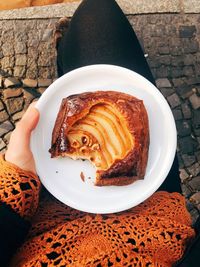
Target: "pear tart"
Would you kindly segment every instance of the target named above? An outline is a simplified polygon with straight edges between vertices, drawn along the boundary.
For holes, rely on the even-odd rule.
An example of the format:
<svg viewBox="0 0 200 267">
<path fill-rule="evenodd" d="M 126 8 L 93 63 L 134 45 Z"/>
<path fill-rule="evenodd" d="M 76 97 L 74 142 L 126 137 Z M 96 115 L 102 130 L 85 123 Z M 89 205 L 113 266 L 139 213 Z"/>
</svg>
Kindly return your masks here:
<svg viewBox="0 0 200 267">
<path fill-rule="evenodd" d="M 136 180 L 144 178 L 148 158 L 149 138 L 149 130 L 147 113 L 142 101 L 132 96 L 123 93 L 111 91 L 97 91 L 73 95 L 63 99 L 55 124 L 52 135 L 52 143 L 50 151 L 52 157 L 69 157 L 73 159 L 87 159 L 91 161 L 96 168 L 96 176 L 95 185 L 101 186 L 106 185 L 128 185 Z"/>
</svg>

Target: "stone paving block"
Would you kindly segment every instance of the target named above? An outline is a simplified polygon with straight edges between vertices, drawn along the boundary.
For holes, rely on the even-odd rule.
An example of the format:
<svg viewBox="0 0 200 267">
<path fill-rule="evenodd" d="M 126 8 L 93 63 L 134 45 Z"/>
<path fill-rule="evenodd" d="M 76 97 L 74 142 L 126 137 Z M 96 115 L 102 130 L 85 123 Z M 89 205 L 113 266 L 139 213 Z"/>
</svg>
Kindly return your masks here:
<svg viewBox="0 0 200 267">
<path fill-rule="evenodd" d="M 10 132 L 6 134 L 5 134 L 4 139 L 8 145 L 10 140 L 10 139 L 12 132 L 13 131 Z"/>
<path fill-rule="evenodd" d="M 171 88 L 172 86 L 169 80 L 170 79 L 164 78 L 160 79 L 158 79 L 156 80 L 156 84 L 158 88 Z"/>
<path fill-rule="evenodd" d="M 34 60 L 34 56 L 36 59 L 39 53 L 38 50 L 38 48 L 37 48 L 39 44 L 36 44 L 38 45 L 34 45 L 32 48 L 29 44 L 28 51 L 28 56 L 29 58 L 33 58 Z M 39 43 L 39 40 L 38 41 Z"/>
<path fill-rule="evenodd" d="M 23 81 L 22 79 L 23 85 L 24 87 L 28 87 L 32 88 L 37 87 L 37 80 L 31 79 L 24 79 Z"/>
<path fill-rule="evenodd" d="M 8 113 L 4 110 L 3 110 L 1 111 L 0 112 L 0 123 L 6 121 L 9 117 Z"/>
<path fill-rule="evenodd" d="M 30 103 L 30 101 L 31 103 L 33 99 L 39 96 L 39 95 L 36 89 L 26 88 L 27 89 L 23 89 L 25 99 Z"/>
<path fill-rule="evenodd" d="M 4 85 L 6 88 L 11 87 L 19 86 L 21 84 L 19 80 L 17 78 L 13 77 L 8 77 L 10 78 L 6 78 L 4 82 Z"/>
<path fill-rule="evenodd" d="M 180 105 L 181 104 L 179 96 L 175 93 L 174 94 L 168 97 L 167 98 L 168 101 L 172 109 L 173 108 L 174 108 Z"/>
<path fill-rule="evenodd" d="M 184 166 L 187 167 L 191 166 L 194 162 L 195 164 L 196 159 L 194 155 L 183 154 L 182 157 L 183 163 L 184 161 Z"/>
<path fill-rule="evenodd" d="M 177 149 L 177 153 L 178 151 L 177 156 L 179 165 L 179 169 L 184 169 L 185 168 L 180 152 L 178 147 Z"/>
<path fill-rule="evenodd" d="M 5 134 L 13 130 L 14 128 L 13 124 L 9 121 L 8 120 L 0 124 L 0 137 L 1 137 Z"/>
<path fill-rule="evenodd" d="M 12 40 L 7 40 L 7 42 L 2 45 L 2 51 L 4 56 L 7 57 L 12 56 L 14 55 L 14 51 L 13 44 Z"/>
<path fill-rule="evenodd" d="M 170 55 L 160 55 L 159 60 L 160 64 L 162 65 L 169 66 L 171 64 L 171 60 L 169 56 Z"/>
<path fill-rule="evenodd" d="M 51 85 L 52 83 L 52 79 L 38 79 L 38 87 L 47 87 Z"/>
<path fill-rule="evenodd" d="M 160 90 L 164 97 L 166 98 L 174 93 L 174 89 L 170 88 L 161 88 Z"/>
<path fill-rule="evenodd" d="M 16 55 L 15 60 L 16 67 L 17 66 L 25 66 L 27 62 L 27 56 L 22 54 L 23 55 Z"/>
<path fill-rule="evenodd" d="M 51 39 L 49 38 L 51 38 L 53 33 L 53 29 L 46 29 L 43 34 L 42 39 L 42 41 L 46 42 L 47 41 Z"/>
<path fill-rule="evenodd" d="M 188 54 L 191 53 L 195 53 L 199 51 L 199 45 L 198 41 L 194 39 L 195 40 L 191 39 L 186 39 L 184 40 L 183 41 L 183 49 L 184 53 Z"/>
<path fill-rule="evenodd" d="M 20 96 L 22 93 L 22 89 L 20 88 L 7 88 L 9 89 L 5 89 L 3 92 L 4 99 L 6 99 Z"/>
<path fill-rule="evenodd" d="M 159 54 L 162 55 L 169 55 L 170 54 L 170 50 L 168 46 L 162 46 L 158 48 Z"/>
<path fill-rule="evenodd" d="M 183 103 L 181 106 L 183 115 L 185 119 L 191 119 L 192 115 L 189 105 L 187 103 Z"/>
<path fill-rule="evenodd" d="M 189 198 L 192 194 L 191 190 L 189 188 L 186 184 L 181 184 L 181 187 L 183 195 L 187 198 Z"/>
<path fill-rule="evenodd" d="M 190 168 L 189 166 L 187 169 L 192 176 L 195 177 L 199 174 L 200 174 L 200 167 L 199 163 L 197 163 L 193 164 Z"/>
<path fill-rule="evenodd" d="M 33 67 L 27 68 L 26 73 L 26 78 L 33 79 L 37 79 L 38 75 L 38 70 L 36 66 L 31 66 Z"/>
<path fill-rule="evenodd" d="M 195 90 L 196 88 L 196 92 L 197 94 L 200 88 L 199 86 L 200 82 L 200 77 L 196 75 L 195 77 L 188 77 L 187 80 L 188 84 L 194 85 Z"/>
<path fill-rule="evenodd" d="M 38 71 L 38 77 L 42 79 L 51 79 L 52 77 L 51 72 L 50 74 L 49 69 L 50 68 L 46 67 L 39 66 Z"/>
<path fill-rule="evenodd" d="M 45 53 L 42 54 L 41 53 L 38 59 L 38 65 L 42 67 L 50 67 L 52 65 L 53 59 L 51 55 L 48 55 Z"/>
<path fill-rule="evenodd" d="M 187 173 L 185 169 L 179 169 L 180 173 L 180 178 L 183 183 L 187 178 L 189 178 L 189 174 Z"/>
<path fill-rule="evenodd" d="M 191 126 L 188 122 L 183 120 L 180 120 L 176 122 L 177 129 L 178 133 L 178 135 L 182 137 L 187 136 L 191 134 Z"/>
<path fill-rule="evenodd" d="M 175 78 L 171 80 L 173 81 L 172 82 L 175 87 L 179 87 L 186 86 L 187 85 L 186 81 L 182 78 Z"/>
<path fill-rule="evenodd" d="M 200 126 L 200 110 L 194 110 L 193 113 L 193 124 L 195 128 L 199 128 Z"/>
<path fill-rule="evenodd" d="M 24 42 L 17 41 L 19 42 L 15 42 L 15 46 L 14 47 L 16 54 L 26 54 L 27 52 L 27 50 L 26 43 Z"/>
<path fill-rule="evenodd" d="M 23 97 L 19 97 L 15 98 L 11 98 L 6 100 L 5 102 L 7 106 L 7 109 L 10 115 L 11 115 L 22 110 L 23 109 L 24 99 Z"/>
<path fill-rule="evenodd" d="M 200 78 L 200 63 L 196 64 L 195 63 L 194 70 L 195 68 L 195 73 L 196 77 Z M 195 87 L 198 88 L 199 88 L 199 81 L 197 86 L 196 84 Z M 199 91 L 199 90 L 198 89 L 198 91 Z"/>
<path fill-rule="evenodd" d="M 174 78 L 178 78 L 179 77 L 184 76 L 184 71 L 182 67 L 182 66 L 175 67 L 171 66 L 170 71 L 170 77 Z"/>
<path fill-rule="evenodd" d="M 186 54 L 186 56 L 185 54 L 183 58 L 184 60 L 184 65 L 187 65 L 185 66 L 189 65 L 193 65 L 195 61 L 195 56 L 192 54 Z"/>
<path fill-rule="evenodd" d="M 13 76 L 14 75 L 16 77 L 24 78 L 22 77 L 24 77 L 26 72 L 26 68 L 23 66 L 16 66 L 14 70 Z"/>
<path fill-rule="evenodd" d="M 27 42 L 28 46 L 28 49 L 38 47 L 40 41 L 39 40 L 38 36 L 35 36 L 35 38 L 31 38 L 31 36 L 28 40 L 28 44 Z"/>
<path fill-rule="evenodd" d="M 20 120 L 25 112 L 24 110 L 22 111 L 21 111 L 17 113 L 15 113 L 12 117 L 13 120 L 16 121 Z"/>
<path fill-rule="evenodd" d="M 191 136 L 186 136 L 188 137 L 179 138 L 178 143 L 180 147 L 180 151 L 184 154 L 187 154 L 194 153 L 195 143 Z"/>
<path fill-rule="evenodd" d="M 182 54 L 182 48 L 175 46 L 171 46 L 170 49 L 170 54 L 173 56 L 181 56 Z"/>
<path fill-rule="evenodd" d="M 182 120 L 183 118 L 183 116 L 181 110 L 177 109 L 173 109 L 175 110 L 172 110 L 174 117 L 175 120 Z"/>
<path fill-rule="evenodd" d="M 193 127 L 193 129 L 195 136 L 200 137 L 200 128 L 197 128 Z M 195 125 L 194 124 L 194 126 L 195 126 Z"/>
<path fill-rule="evenodd" d="M 176 88 L 176 92 L 180 95 L 178 96 L 181 96 L 181 98 L 185 99 L 191 96 L 193 93 L 191 86 L 187 85 L 183 85 L 181 86 L 180 86 Z"/>
<path fill-rule="evenodd" d="M 188 26 L 186 25 L 182 25 L 184 26 L 179 26 L 179 36 L 182 38 L 190 38 L 194 37 L 196 33 L 196 29 L 195 25 Z"/>
<path fill-rule="evenodd" d="M 184 65 L 184 59 L 182 55 L 174 57 L 171 58 L 171 65 L 177 67 L 183 67 Z"/>
<path fill-rule="evenodd" d="M 190 181 L 188 183 L 190 187 L 191 187 L 194 192 L 196 191 L 200 191 L 200 176 L 196 176 L 198 177 L 195 177 Z"/>
<path fill-rule="evenodd" d="M 169 76 L 169 71 L 167 67 L 163 66 L 159 67 L 161 68 L 156 69 L 156 76 L 159 78 L 164 78 L 168 76 Z"/>
<path fill-rule="evenodd" d="M 0 151 L 4 149 L 6 146 L 5 142 L 0 138 Z"/>
<path fill-rule="evenodd" d="M 39 94 L 42 95 L 46 89 L 45 87 L 41 87 L 36 89 Z"/>
<path fill-rule="evenodd" d="M 27 33 L 25 29 L 19 29 L 21 30 L 17 29 L 19 30 L 15 32 L 15 42 L 21 42 L 26 43 L 27 39 Z M 22 25 L 19 26 L 22 27 Z"/>
<path fill-rule="evenodd" d="M 190 201 L 195 204 L 200 204 L 200 192 L 198 192 L 194 194 L 190 197 Z"/>
<path fill-rule="evenodd" d="M 198 162 L 200 162 L 200 150 L 198 151 L 196 151 L 195 154 L 196 157 Z"/>
<path fill-rule="evenodd" d="M 189 97 L 190 102 L 192 105 L 194 109 L 196 109 L 200 108 L 200 97 L 198 96 L 196 95 L 198 94 L 194 94 Z"/>
<path fill-rule="evenodd" d="M 194 75 L 194 71 L 192 66 L 187 66 L 183 67 L 183 74 L 186 76 L 190 77 Z"/>
<path fill-rule="evenodd" d="M 0 111 L 4 109 L 4 106 L 1 100 L 0 101 Z"/>
<path fill-rule="evenodd" d="M 3 57 L 1 60 L 1 65 L 2 69 L 4 69 L 13 68 L 14 66 L 14 61 L 15 63 L 14 57 Z"/>
</svg>

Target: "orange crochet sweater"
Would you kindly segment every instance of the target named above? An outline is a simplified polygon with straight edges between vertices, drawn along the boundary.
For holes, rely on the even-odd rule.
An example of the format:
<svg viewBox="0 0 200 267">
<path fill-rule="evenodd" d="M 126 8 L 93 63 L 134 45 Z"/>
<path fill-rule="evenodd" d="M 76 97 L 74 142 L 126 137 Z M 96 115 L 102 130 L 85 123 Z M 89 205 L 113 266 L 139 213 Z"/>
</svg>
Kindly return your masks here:
<svg viewBox="0 0 200 267">
<path fill-rule="evenodd" d="M 32 222 L 32 227 L 27 240 L 12 259 L 11 266 L 18 267 L 37 267 L 41 266 L 74 267 L 94 266 L 98 267 L 111 266 L 119 267 L 124 266 L 150 266 L 170 267 L 181 258 L 187 245 L 194 238 L 195 233 L 191 226 L 191 218 L 185 207 L 185 202 L 184 197 L 177 193 L 157 192 L 142 204 L 127 211 L 116 214 L 104 215 L 96 215 L 84 213 L 73 209 L 63 204 L 56 200 L 46 192 L 40 196 L 40 202 L 37 211 L 36 210 L 38 203 L 40 187 L 39 179 L 32 173 L 21 170 L 16 166 L 7 162 L 1 156 L 0 161 L 0 200 L 7 203 L 17 212 L 22 216 L 26 218 L 31 218 Z"/>
</svg>

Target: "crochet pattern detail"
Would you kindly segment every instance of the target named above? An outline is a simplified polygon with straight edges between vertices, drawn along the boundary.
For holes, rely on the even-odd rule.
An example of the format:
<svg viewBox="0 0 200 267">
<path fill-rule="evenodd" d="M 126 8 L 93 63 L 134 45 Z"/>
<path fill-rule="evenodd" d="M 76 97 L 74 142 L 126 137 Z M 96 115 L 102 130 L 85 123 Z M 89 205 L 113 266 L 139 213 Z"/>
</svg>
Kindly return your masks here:
<svg viewBox="0 0 200 267">
<path fill-rule="evenodd" d="M 0 156 L 0 200 L 8 205 L 22 217 L 29 219 L 35 214 L 38 204 L 39 195 L 40 187 L 40 182 L 38 177 L 31 172 L 24 171 L 15 165 L 5 161 L 4 156 Z"/>
<path fill-rule="evenodd" d="M 101 267 L 114 266 L 119 267 L 123 266 L 162 267 L 170 267 L 182 257 L 186 247 L 196 233 L 191 227 L 191 218 L 185 207 L 185 202 L 184 197 L 177 193 L 157 192 L 142 204 L 127 211 L 116 214 L 104 215 L 94 215 L 88 214 L 74 210 L 56 201 L 52 198 L 44 198 L 42 201 L 35 217 L 30 238 L 18 252 L 15 256 L 11 265 L 17 267 L 57 266 L 62 267 L 66 266 L 71 267 Z"/>
</svg>

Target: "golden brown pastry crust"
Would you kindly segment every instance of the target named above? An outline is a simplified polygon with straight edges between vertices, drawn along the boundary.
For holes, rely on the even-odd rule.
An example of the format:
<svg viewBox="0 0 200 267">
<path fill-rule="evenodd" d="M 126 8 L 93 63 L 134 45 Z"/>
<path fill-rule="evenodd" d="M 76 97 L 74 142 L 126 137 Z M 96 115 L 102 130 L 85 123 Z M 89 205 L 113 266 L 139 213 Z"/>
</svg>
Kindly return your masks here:
<svg viewBox="0 0 200 267">
<path fill-rule="evenodd" d="M 149 129 L 147 112 L 142 101 L 130 95 L 113 91 L 98 91 L 96 92 L 91 92 L 73 95 L 63 99 L 55 124 L 52 135 L 52 142 L 50 151 L 51 157 L 66 156 L 74 153 L 73 152 L 67 134 L 76 122 L 84 118 L 90 111 L 93 106 L 100 104 L 108 104 L 117 110 L 123 117 L 126 122 L 127 128 L 133 139 L 134 145 L 123 159 L 116 159 L 108 169 L 104 170 L 97 170 L 96 177 L 96 185 L 100 186 L 107 185 L 127 185 L 139 179 L 143 179 L 145 174 L 148 156 L 149 140 Z"/>
</svg>

